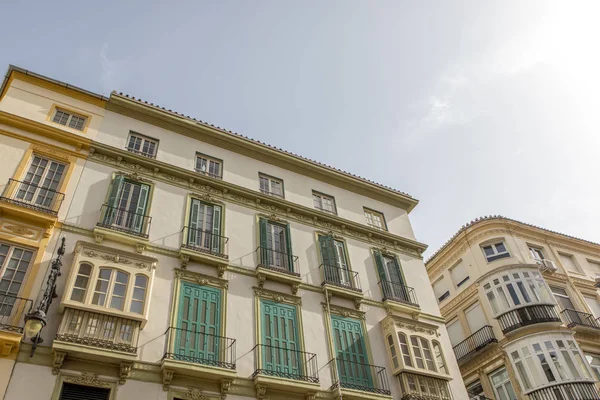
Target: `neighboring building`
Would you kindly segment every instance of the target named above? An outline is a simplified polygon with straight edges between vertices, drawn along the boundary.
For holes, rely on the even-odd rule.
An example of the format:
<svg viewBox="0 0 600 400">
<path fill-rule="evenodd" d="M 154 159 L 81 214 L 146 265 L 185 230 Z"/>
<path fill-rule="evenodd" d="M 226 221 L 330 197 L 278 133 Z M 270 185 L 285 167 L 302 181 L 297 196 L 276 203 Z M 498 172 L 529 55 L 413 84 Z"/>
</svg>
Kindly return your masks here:
<svg viewBox="0 0 600 400">
<path fill-rule="evenodd" d="M 600 378 L 600 306 L 596 281 L 600 275 L 600 244 L 590 242 L 499 216 L 478 219 L 463 227 L 439 250 L 426 263 L 427 270 L 440 305 L 463 378 L 472 399 L 522 399 L 545 400 L 600 399 L 596 383 Z"/>
<path fill-rule="evenodd" d="M 6 183 L 0 202 L 0 292 L 6 317 L 0 329 L 7 346 L 0 382 L 6 400 L 47 399 L 301 399 L 334 398 L 342 394 L 344 399 L 465 399 L 467 394 L 421 256 L 427 246 L 415 240 L 408 214 L 418 203 L 409 195 L 122 94 L 113 93 L 107 98 L 11 66 L 0 90 L 0 181 Z M 32 301 L 37 305 L 61 238 L 67 240 L 62 270 L 47 326 L 41 331 L 42 342 L 35 349 L 29 336 L 20 343 L 23 319 Z"/>
</svg>

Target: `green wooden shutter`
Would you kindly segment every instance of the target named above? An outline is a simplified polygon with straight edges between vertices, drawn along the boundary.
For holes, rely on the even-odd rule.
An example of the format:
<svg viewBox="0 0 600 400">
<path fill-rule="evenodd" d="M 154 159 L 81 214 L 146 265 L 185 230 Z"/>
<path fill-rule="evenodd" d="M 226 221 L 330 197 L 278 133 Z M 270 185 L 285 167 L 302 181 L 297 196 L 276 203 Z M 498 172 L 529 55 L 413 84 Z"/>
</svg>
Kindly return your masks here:
<svg viewBox="0 0 600 400">
<path fill-rule="evenodd" d="M 387 278 L 384 267 L 384 262 L 383 257 L 380 251 L 376 250 L 373 251 L 376 265 L 379 277 L 381 281 L 385 281 L 388 279 Z"/>
<path fill-rule="evenodd" d="M 271 264 L 269 247 L 268 242 L 268 224 L 267 220 L 263 218 L 259 218 L 259 224 L 260 246 L 260 263 L 263 265 L 270 266 Z"/>
<path fill-rule="evenodd" d="M 331 235 L 320 235 L 319 238 L 320 246 L 323 268 L 324 277 L 325 281 L 337 283 L 341 282 L 340 270 L 339 268 L 340 266 L 337 258 L 334 240 Z"/>
<path fill-rule="evenodd" d="M 288 266 L 288 270 L 292 272 L 300 272 L 298 271 L 294 271 L 294 259 L 292 245 L 290 229 L 290 224 L 285 225 L 285 233 L 286 245 L 287 253 L 288 261 L 287 259 Z"/>
<path fill-rule="evenodd" d="M 370 368 L 368 367 L 369 361 L 367 354 L 363 329 L 360 321 L 350 318 L 346 318 L 332 314 L 331 319 L 333 332 L 338 374 L 342 387 L 372 389 L 374 386 Z"/>
<path fill-rule="evenodd" d="M 197 199 L 192 199 L 190 207 L 190 213 L 188 226 L 187 239 L 187 245 L 197 245 L 198 239 L 198 222 L 200 211 L 200 203 Z"/>
<path fill-rule="evenodd" d="M 136 213 L 134 222 L 134 230 L 137 232 L 142 232 L 146 227 L 146 213 L 147 203 L 150 187 L 147 185 L 142 184 L 140 187 L 140 194 L 136 209 L 135 210 Z"/>
<path fill-rule="evenodd" d="M 222 210 L 221 206 L 213 205 L 213 212 L 212 243 L 212 251 L 215 253 L 221 253 L 221 224 Z"/>
<path fill-rule="evenodd" d="M 296 312 L 296 307 L 290 305 L 278 303 L 266 300 L 261 300 L 261 314 L 262 326 L 261 330 L 262 358 L 262 369 L 268 373 L 272 373 L 288 377 L 302 375 L 300 351 Z"/>
<path fill-rule="evenodd" d="M 118 207 L 117 202 L 120 193 L 122 189 L 124 178 L 122 174 L 117 174 L 113 180 L 111 184 L 107 205 L 109 207 L 105 208 L 103 220 L 105 225 L 111 225 L 114 221 L 114 217 L 116 213 L 115 207 Z"/>
</svg>

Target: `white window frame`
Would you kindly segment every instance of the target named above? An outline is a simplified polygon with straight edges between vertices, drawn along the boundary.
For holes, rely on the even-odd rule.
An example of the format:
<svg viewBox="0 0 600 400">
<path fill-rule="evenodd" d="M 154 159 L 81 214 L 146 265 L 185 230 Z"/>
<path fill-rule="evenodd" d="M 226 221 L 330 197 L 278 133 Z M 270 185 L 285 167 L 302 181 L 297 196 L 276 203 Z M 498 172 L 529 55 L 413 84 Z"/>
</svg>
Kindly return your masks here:
<svg viewBox="0 0 600 400">
<path fill-rule="evenodd" d="M 597 381 L 600 381 L 600 355 L 585 352 L 584 355 L 586 359 L 586 360 L 589 365 L 595 376 Z M 595 362 L 598 364 L 593 364 L 593 362 Z"/>
<path fill-rule="evenodd" d="M 498 388 L 502 387 L 507 397 L 511 400 L 517 400 L 516 392 L 510 380 L 510 375 L 504 366 L 489 374 L 489 380 L 493 390 L 496 398 L 503 398 L 498 393 Z M 508 378 L 495 385 L 494 386 L 493 380 L 493 376 L 501 374 L 501 373 L 506 372 Z M 507 390 L 508 385 L 510 387 L 512 392 L 515 396 L 514 399 L 511 399 Z"/>
<path fill-rule="evenodd" d="M 491 241 L 480 245 L 483 254 L 488 263 L 505 258 L 511 257 L 508 247 L 503 239 Z M 493 250 L 493 254 L 487 255 L 485 248 L 489 247 Z M 500 252 L 498 249 L 499 244 L 503 246 L 505 250 Z"/>
<path fill-rule="evenodd" d="M 17 267 L 10 277 L 10 282 L 6 290 L 3 290 L 0 294 L 7 297 L 19 297 L 20 294 L 27 279 L 35 259 L 36 254 L 35 250 L 20 246 L 15 246 L 9 243 L 1 241 L 0 246 L 4 246 L 8 247 L 6 255 L 0 256 L 5 258 L 0 263 L 0 284 L 3 282 L 8 266 L 13 258 L 16 250 L 22 251 Z M 11 293 L 8 291 L 15 282 L 15 278 L 18 272 L 24 272 L 21 280 L 19 283 L 19 288 L 17 293 Z M 29 260 L 24 271 L 19 269 L 24 258 L 23 257 L 26 253 L 30 253 Z M 18 301 L 14 301 L 17 305 Z"/>
<path fill-rule="evenodd" d="M 375 229 L 387 231 L 388 230 L 386 221 L 383 213 L 369 208 L 363 207 L 365 217 L 367 226 Z M 376 218 L 379 220 L 378 222 L 374 219 Z"/>
<path fill-rule="evenodd" d="M 223 179 L 223 160 L 201 153 L 197 152 L 196 154 L 194 168 L 195 172 L 217 179 Z M 199 162 L 204 163 L 205 169 L 199 166 Z M 213 171 L 218 170 L 218 174 Z M 210 172 L 212 168 L 213 172 Z"/>
<path fill-rule="evenodd" d="M 127 141 L 126 150 L 133 153 L 142 155 L 149 158 L 154 158 L 156 157 L 159 144 L 158 140 L 138 133 L 136 132 L 130 131 Z M 152 152 L 143 150 L 146 146 L 150 147 L 151 143 L 153 147 Z M 133 147 L 129 147 L 132 143 L 132 139 L 139 142 L 135 143 Z M 139 143 L 139 148 L 135 148 L 135 145 Z"/>
<path fill-rule="evenodd" d="M 57 107 L 54 111 L 51 121 L 54 123 L 59 124 L 66 127 L 80 131 L 84 131 L 87 123 L 88 117 L 80 114 L 74 113 L 65 109 Z M 67 118 L 65 119 L 56 116 L 60 113 Z M 81 124 L 77 123 L 82 120 Z"/>
<path fill-rule="evenodd" d="M 259 173 L 259 191 L 264 194 L 282 198 L 285 198 L 284 183 L 282 179 L 271 176 L 263 173 Z M 274 189 L 275 183 L 279 185 L 280 192 Z"/>
<path fill-rule="evenodd" d="M 546 259 L 543 248 L 539 246 L 529 245 L 528 243 L 528 249 L 531 256 L 535 262 L 539 264 L 543 264 L 543 260 L 545 260 Z"/>
<path fill-rule="evenodd" d="M 315 209 L 328 213 L 335 215 L 337 215 L 337 209 L 334 197 L 329 195 L 324 194 L 313 190 L 312 192 L 313 200 L 313 205 Z M 331 210 L 327 209 L 324 205 L 325 200 L 329 201 L 331 205 Z"/>
</svg>

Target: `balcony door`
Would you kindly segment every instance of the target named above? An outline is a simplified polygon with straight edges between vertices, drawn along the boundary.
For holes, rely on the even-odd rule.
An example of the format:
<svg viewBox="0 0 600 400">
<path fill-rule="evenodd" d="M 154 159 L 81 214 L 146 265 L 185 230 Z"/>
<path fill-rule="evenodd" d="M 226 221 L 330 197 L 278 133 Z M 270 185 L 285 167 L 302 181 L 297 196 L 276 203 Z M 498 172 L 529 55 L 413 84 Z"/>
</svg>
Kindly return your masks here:
<svg viewBox="0 0 600 400">
<path fill-rule="evenodd" d="M 65 170 L 65 165 L 49 159 L 34 155 L 28 170 L 23 180 L 19 185 L 15 196 L 17 200 L 30 204 L 44 208 L 52 208 L 58 195 L 57 191 L 62 180 Z"/>
<path fill-rule="evenodd" d="M 13 326 L 15 321 L 11 321 L 14 306 L 17 304 L 17 308 L 25 306 L 24 300 L 18 298 L 20 291 L 25 279 L 29 267 L 33 260 L 33 252 L 22 248 L 13 247 L 6 244 L 0 243 L 0 270 L 1 274 L 0 283 L 0 325 L 6 325 Z"/>
<path fill-rule="evenodd" d="M 355 319 L 332 315 L 331 319 L 332 325 L 332 329 L 339 380 L 343 387 L 352 388 L 373 388 L 374 386 L 367 353 L 366 344 L 361 322 Z"/>
<path fill-rule="evenodd" d="M 396 299 L 410 302 L 403 275 L 396 257 L 384 255 L 379 251 L 374 251 L 375 259 L 385 298 Z"/>
<path fill-rule="evenodd" d="M 350 274 L 344 242 L 335 239 L 330 235 L 323 235 L 319 237 L 324 272 L 324 276 L 326 281 L 338 284 L 342 286 L 353 287 L 353 284 L 350 277 Z"/>
<path fill-rule="evenodd" d="M 121 175 L 117 175 L 113 182 L 104 219 L 104 223 L 111 226 L 138 233 L 142 233 L 145 224 L 146 216 L 146 210 L 150 186 L 126 179 Z"/>
<path fill-rule="evenodd" d="M 191 203 L 187 241 L 188 245 L 203 249 L 216 253 L 221 253 L 221 224 L 222 208 L 217 205 L 204 203 L 196 199 L 192 199 Z"/>
<path fill-rule="evenodd" d="M 263 218 L 259 219 L 260 239 L 260 246 L 261 248 L 260 259 L 261 264 L 274 268 L 293 271 L 293 264 L 289 229 L 289 225 L 283 225 L 271 222 Z"/>
<path fill-rule="evenodd" d="M 296 307 L 288 305 L 265 300 L 261 300 L 261 305 L 262 357 L 262 369 L 275 375 L 285 377 L 302 376 L 302 364 L 297 324 Z"/>
<path fill-rule="evenodd" d="M 179 299 L 178 312 L 174 350 L 175 358 L 187 361 L 192 361 L 211 365 L 220 362 L 219 352 L 221 301 L 221 291 L 215 288 L 203 286 L 188 282 L 182 282 Z"/>
</svg>

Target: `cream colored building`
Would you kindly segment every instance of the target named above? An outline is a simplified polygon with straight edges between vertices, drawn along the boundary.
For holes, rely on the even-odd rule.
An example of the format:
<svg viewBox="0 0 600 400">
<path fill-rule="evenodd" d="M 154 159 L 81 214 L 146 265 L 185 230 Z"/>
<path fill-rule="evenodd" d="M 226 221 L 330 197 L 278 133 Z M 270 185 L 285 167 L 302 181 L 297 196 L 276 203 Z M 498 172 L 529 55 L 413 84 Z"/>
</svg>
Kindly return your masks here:
<svg viewBox="0 0 600 400">
<path fill-rule="evenodd" d="M 0 184 L 5 185 L 0 200 L 0 250 L 6 249 L 7 256 L 0 259 L 0 291 L 6 278 L 15 281 L 15 264 L 20 262 L 19 287 L 0 293 L 6 300 L 5 316 L 11 322 L 0 327 L 12 347 L 1 361 L 0 387 L 6 400 L 43 399 L 306 399 L 327 398 L 362 399 L 465 399 L 467 394 L 421 255 L 427 247 L 415 239 L 408 215 L 418 201 L 406 194 L 117 92 L 105 97 L 11 66 L 0 90 Z M 51 262 L 62 237 L 67 243 L 55 299 L 41 334 L 42 341 L 32 354 L 31 337 L 20 338 L 27 306 L 15 307 L 10 299 L 19 297 L 38 305 Z"/>
<path fill-rule="evenodd" d="M 600 306 L 597 288 L 600 284 L 600 244 L 594 243 L 503 217 L 494 216 L 478 219 L 463 227 L 425 263 L 437 297 L 463 378 L 472 399 L 521 399 L 544 400 L 600 399 L 596 384 L 600 377 Z"/>
</svg>

